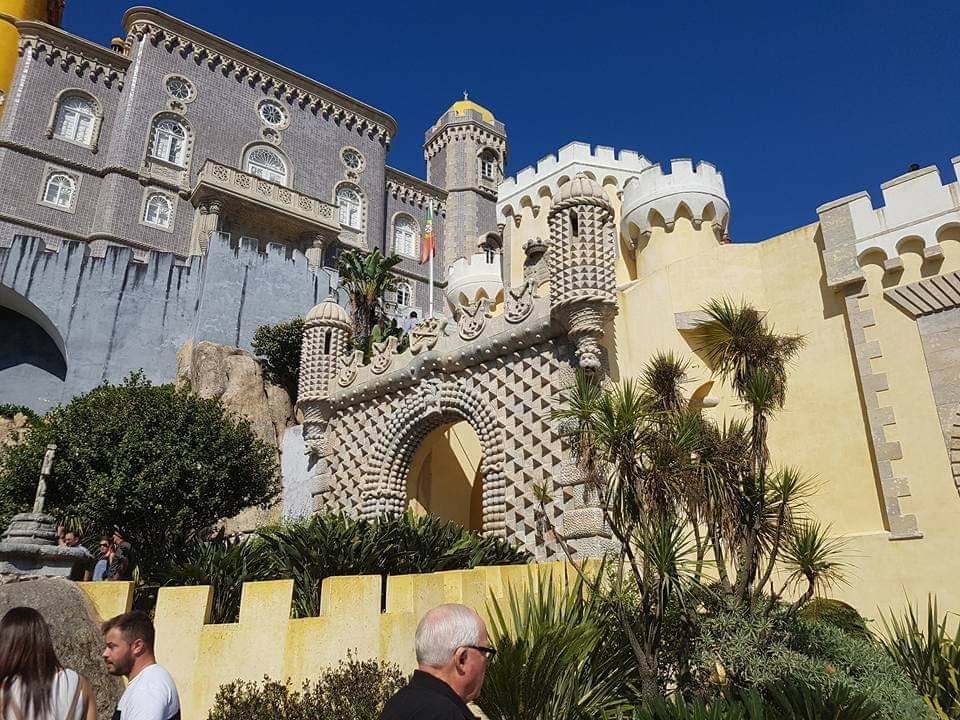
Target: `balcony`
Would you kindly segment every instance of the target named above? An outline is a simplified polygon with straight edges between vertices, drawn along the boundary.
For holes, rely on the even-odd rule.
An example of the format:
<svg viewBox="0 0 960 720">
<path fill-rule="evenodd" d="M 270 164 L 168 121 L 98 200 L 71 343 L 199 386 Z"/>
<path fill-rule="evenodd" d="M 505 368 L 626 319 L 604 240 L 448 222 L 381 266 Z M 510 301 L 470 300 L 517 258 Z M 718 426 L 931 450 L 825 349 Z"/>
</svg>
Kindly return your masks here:
<svg viewBox="0 0 960 720">
<path fill-rule="evenodd" d="M 191 194 L 191 202 L 199 211 L 198 223 L 205 226 L 209 237 L 209 231 L 224 229 L 237 234 L 288 241 L 297 246 L 310 245 L 320 248 L 337 240 L 341 230 L 336 206 L 223 164 L 208 159 L 199 171 L 197 183 Z M 216 227 L 209 221 L 201 221 L 202 216 L 216 217 Z"/>
</svg>

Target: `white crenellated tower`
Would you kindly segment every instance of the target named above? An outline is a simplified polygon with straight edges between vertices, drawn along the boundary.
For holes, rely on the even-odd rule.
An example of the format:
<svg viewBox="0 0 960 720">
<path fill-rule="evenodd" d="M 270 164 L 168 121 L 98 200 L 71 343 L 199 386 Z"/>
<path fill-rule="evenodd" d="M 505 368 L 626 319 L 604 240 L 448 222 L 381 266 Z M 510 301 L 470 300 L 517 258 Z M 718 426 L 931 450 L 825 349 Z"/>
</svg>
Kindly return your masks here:
<svg viewBox="0 0 960 720">
<path fill-rule="evenodd" d="M 659 165 L 653 165 L 626 181 L 623 192 L 621 230 L 636 252 L 638 275 L 643 274 L 699 253 L 712 250 L 717 244 L 728 241 L 727 231 L 730 209 L 721 173 L 710 163 L 701 161 L 695 167 L 690 159 L 671 160 L 669 174 Z"/>
<path fill-rule="evenodd" d="M 451 308 L 455 311 L 458 306 L 473 303 L 484 297 L 494 303 L 502 292 L 504 287 L 501 269 L 500 253 L 489 247 L 468 257 L 457 259 L 447 270 L 446 298 Z"/>
<path fill-rule="evenodd" d="M 576 347 L 576 353 L 580 366 L 586 370 L 597 371 L 602 367 L 602 351 L 600 345 L 606 323 L 616 313 L 615 248 L 615 233 L 614 210 L 602 187 L 582 172 L 561 187 L 549 213 L 550 243 L 548 254 L 550 273 L 550 293 L 552 309 L 565 325 Z"/>
</svg>

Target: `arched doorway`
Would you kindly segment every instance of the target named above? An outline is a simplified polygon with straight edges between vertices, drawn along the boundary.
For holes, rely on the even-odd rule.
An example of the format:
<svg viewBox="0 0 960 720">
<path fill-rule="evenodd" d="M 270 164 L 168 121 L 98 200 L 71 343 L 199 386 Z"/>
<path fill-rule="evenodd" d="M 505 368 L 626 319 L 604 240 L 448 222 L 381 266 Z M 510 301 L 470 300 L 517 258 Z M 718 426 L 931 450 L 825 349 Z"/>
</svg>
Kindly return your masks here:
<svg viewBox="0 0 960 720">
<path fill-rule="evenodd" d="M 27 298 L 5 286 L 0 285 L 0 338 L 4 338 L 0 345 L 0 402 L 25 405 L 41 410 L 40 398 L 58 394 L 67 373 L 66 353 L 62 336 L 49 317 Z"/>
<path fill-rule="evenodd" d="M 411 461 L 406 481 L 408 507 L 418 514 L 434 516 L 457 523 L 470 530 L 481 531 L 483 518 L 482 499 L 483 476 L 480 468 L 483 452 L 478 436 L 469 423 L 462 421 L 444 424 L 430 432 L 422 441 Z"/>
<path fill-rule="evenodd" d="M 437 430 L 449 432 L 454 425 L 465 423 L 476 436 L 480 450 L 479 468 L 470 487 L 470 513 L 465 513 L 461 507 L 460 514 L 485 534 L 502 536 L 505 532 L 505 505 L 506 478 L 504 472 L 504 430 L 499 420 L 476 389 L 459 382 L 428 381 L 422 384 L 396 410 L 386 421 L 364 467 L 360 515 L 366 518 L 402 513 L 409 503 L 407 482 L 415 456 L 427 437 Z M 439 498 L 447 505 L 457 502 L 457 496 L 433 495 L 431 487 L 430 499 Z M 469 433 L 457 431 L 458 436 L 466 447 L 469 443 Z M 480 520 L 476 520 L 475 512 L 480 512 Z M 465 502 L 461 491 L 460 502 Z"/>
</svg>

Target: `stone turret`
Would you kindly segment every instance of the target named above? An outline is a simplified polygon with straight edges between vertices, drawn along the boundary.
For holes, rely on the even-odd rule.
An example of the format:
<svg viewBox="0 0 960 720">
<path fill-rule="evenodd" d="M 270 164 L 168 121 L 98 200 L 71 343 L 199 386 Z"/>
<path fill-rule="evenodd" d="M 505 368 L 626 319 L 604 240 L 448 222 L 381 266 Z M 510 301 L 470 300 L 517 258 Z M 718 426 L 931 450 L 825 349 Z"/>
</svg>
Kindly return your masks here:
<svg viewBox="0 0 960 720">
<path fill-rule="evenodd" d="M 584 174 L 579 174 L 561 187 L 548 216 L 550 239 L 549 259 L 551 304 L 554 312 L 565 325 L 576 346 L 576 353 L 581 367 L 593 371 L 600 369 L 602 353 L 599 343 L 605 324 L 616 311 L 615 282 L 615 236 L 614 211 L 601 186 Z"/>
<path fill-rule="evenodd" d="M 330 382 L 338 373 L 338 358 L 346 356 L 352 331 L 350 320 L 343 308 L 339 306 L 331 295 L 310 310 L 305 319 L 298 390 L 298 403 L 310 400 L 321 400 L 328 395 Z"/>
</svg>

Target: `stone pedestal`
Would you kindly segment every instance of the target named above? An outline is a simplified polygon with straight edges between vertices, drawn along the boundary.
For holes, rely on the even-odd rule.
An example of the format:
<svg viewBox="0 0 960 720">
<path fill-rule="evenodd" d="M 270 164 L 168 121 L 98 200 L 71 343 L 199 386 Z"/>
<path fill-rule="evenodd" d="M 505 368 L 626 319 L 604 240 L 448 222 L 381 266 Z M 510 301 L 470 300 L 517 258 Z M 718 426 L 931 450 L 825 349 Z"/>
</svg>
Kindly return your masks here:
<svg viewBox="0 0 960 720">
<path fill-rule="evenodd" d="M 53 577 L 69 577 L 75 566 L 86 566 L 92 562 L 92 556 L 85 548 L 79 547 L 74 548 L 57 545 L 56 522 L 54 518 L 42 513 L 22 513 L 14 516 L 0 543 L 0 574 L 25 575 Z"/>
</svg>

